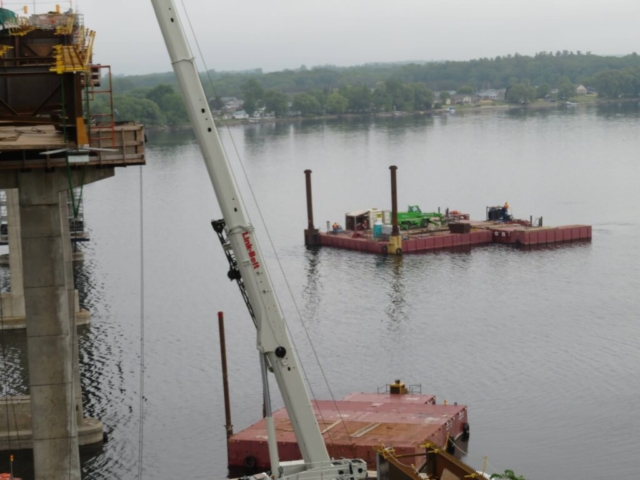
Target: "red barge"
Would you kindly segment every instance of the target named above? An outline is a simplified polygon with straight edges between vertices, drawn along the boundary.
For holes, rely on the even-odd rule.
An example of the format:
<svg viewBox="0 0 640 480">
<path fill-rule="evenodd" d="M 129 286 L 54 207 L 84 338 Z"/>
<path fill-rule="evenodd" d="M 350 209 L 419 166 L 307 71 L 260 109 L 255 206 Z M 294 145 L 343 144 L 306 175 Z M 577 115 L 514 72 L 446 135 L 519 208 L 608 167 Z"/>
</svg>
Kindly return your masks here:
<svg viewBox="0 0 640 480">
<path fill-rule="evenodd" d="M 469 440 L 469 426 L 466 406 L 457 404 L 437 404 L 435 395 L 412 393 L 390 393 L 406 391 L 403 383 L 397 381 L 384 393 L 354 393 L 338 401 L 313 401 L 312 405 L 329 453 L 334 458 L 359 458 L 367 462 L 369 469 L 374 470 L 376 465 L 376 447 L 393 447 L 396 455 L 418 455 L 425 451 L 425 444 L 451 449 L 454 440 Z M 228 437 L 228 462 L 230 473 L 247 473 L 251 471 L 264 471 L 269 469 L 269 456 L 266 424 L 264 419 L 241 431 Z M 282 461 L 301 459 L 301 454 L 287 413 L 284 407 L 273 414 L 276 431 L 279 456 Z"/>
<path fill-rule="evenodd" d="M 321 232 L 314 226 L 311 184 L 311 170 L 305 170 L 308 224 L 304 232 L 306 246 L 324 246 L 380 254 L 396 254 L 424 252 L 460 248 L 496 243 L 524 247 L 580 241 L 590 241 L 592 237 L 592 227 L 588 225 L 573 225 L 553 227 L 543 226 L 542 217 L 537 220 L 517 220 L 508 214 L 508 203 L 503 207 L 487 207 L 487 219 L 482 221 L 472 221 L 468 213 L 452 212 L 426 214 L 418 221 L 409 219 L 400 223 L 398 217 L 396 175 L 397 167 L 391 166 L 391 193 L 392 207 L 391 211 L 372 209 L 347 213 L 345 217 L 345 231 L 335 222 L 332 228 L 328 221 L 326 232 Z M 406 220 L 409 214 L 405 212 L 399 215 L 404 215 Z"/>
<path fill-rule="evenodd" d="M 554 244 L 578 241 L 589 241 L 592 237 L 592 227 L 587 225 L 575 225 L 555 227 L 531 227 L 515 224 L 493 222 L 469 221 L 470 232 L 466 233 L 453 233 L 447 230 L 429 232 L 429 231 L 402 232 L 402 253 L 415 253 L 491 244 L 496 243 L 523 247 Z M 387 238 L 375 238 L 366 232 L 352 231 L 348 230 L 335 234 L 330 232 L 324 233 L 318 233 L 319 245 L 371 253 L 384 254 L 388 253 Z"/>
</svg>

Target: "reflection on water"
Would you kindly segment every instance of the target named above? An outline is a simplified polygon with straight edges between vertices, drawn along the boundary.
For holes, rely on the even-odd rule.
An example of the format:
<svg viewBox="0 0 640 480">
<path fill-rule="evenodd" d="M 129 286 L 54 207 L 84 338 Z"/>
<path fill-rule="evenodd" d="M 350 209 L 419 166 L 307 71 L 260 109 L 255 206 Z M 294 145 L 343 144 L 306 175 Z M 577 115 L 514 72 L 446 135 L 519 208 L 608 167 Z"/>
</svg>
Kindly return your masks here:
<svg viewBox="0 0 640 480">
<path fill-rule="evenodd" d="M 316 247 L 307 247 L 305 252 L 306 270 L 306 283 L 302 292 L 303 306 L 303 318 L 308 322 L 317 322 L 319 307 L 322 301 L 323 284 L 319 269 L 320 257 L 320 248 Z"/>
<path fill-rule="evenodd" d="M 468 404 L 472 433 L 467 460 L 480 469 L 485 454 L 499 471 L 509 468 L 530 479 L 631 476 L 640 442 L 640 405 L 637 401 L 640 355 L 638 316 L 640 222 L 633 207 L 638 201 L 640 111 L 636 105 L 458 113 L 454 116 L 340 119 L 231 127 L 220 132 L 228 151 L 232 134 L 294 296 L 336 399 L 355 391 L 368 391 L 399 377 L 449 401 Z M 236 432 L 259 420 L 262 408 L 254 329 L 235 285 L 226 278 L 228 265 L 208 222 L 220 214 L 190 131 L 149 131 L 148 164 L 144 169 L 145 267 L 145 373 L 144 474 L 150 478 L 215 478 L 226 474 L 224 417 L 215 312 L 225 310 L 233 421 Z M 137 475 L 140 379 L 139 169 L 121 169 L 114 178 L 85 187 L 85 214 L 92 241 L 83 245 L 86 261 L 75 268 L 81 303 L 92 311 L 92 325 L 80 330 L 84 411 L 103 420 L 111 438 L 102 451 L 83 459 L 84 479 L 133 478 Z M 451 207 L 481 218 L 487 206 L 508 201 L 518 217 L 544 216 L 546 224 L 594 223 L 594 242 L 527 250 L 490 246 L 455 251 L 383 257 L 325 248 L 307 250 L 302 243 L 306 219 L 303 169 L 313 169 L 315 216 L 319 225 L 343 219 L 345 212 L 361 208 L 389 208 L 389 164 L 398 164 L 399 205 L 418 204 L 427 209 Z M 261 242 L 310 383 L 320 399 L 330 397 L 297 315 L 271 251 Z M 2 372 L 5 392 L 24 392 L 28 383 L 23 335 L 11 331 Z M 241 174 L 237 176 L 252 218 L 260 218 Z M 264 226 L 255 221 L 258 237 L 265 239 Z M 3 290 L 7 287 L 5 268 L 0 270 Z M 241 172 L 237 158 L 231 155 L 235 173 Z M 283 404 L 274 394 L 275 407 Z"/>
<path fill-rule="evenodd" d="M 400 256 L 390 256 L 383 259 L 388 263 L 391 263 L 391 278 L 389 284 L 389 303 L 386 309 L 386 313 L 392 323 L 396 324 L 401 323 L 407 320 L 405 309 L 405 293 L 403 271 L 404 261 L 404 257 Z M 388 268 L 388 264 L 383 266 Z"/>
</svg>

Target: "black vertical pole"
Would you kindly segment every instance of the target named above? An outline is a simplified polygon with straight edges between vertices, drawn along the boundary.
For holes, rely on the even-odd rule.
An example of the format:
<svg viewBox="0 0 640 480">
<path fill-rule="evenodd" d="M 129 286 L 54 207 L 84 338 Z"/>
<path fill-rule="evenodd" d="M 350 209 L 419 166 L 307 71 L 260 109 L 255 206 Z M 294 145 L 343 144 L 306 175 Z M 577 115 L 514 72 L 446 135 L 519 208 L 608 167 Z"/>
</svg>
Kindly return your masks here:
<svg viewBox="0 0 640 480">
<path fill-rule="evenodd" d="M 223 384 L 225 411 L 225 425 L 227 440 L 233 435 L 233 426 L 231 422 L 231 416 L 228 379 L 226 352 L 226 345 L 224 329 L 224 316 L 223 312 L 218 312 L 219 329 L 220 339 L 220 345 L 222 368 Z"/>
<path fill-rule="evenodd" d="M 397 185 L 396 176 L 397 166 L 390 166 L 391 176 L 391 189 L 392 211 L 392 236 L 399 236 L 398 220 L 397 193 Z"/>
<path fill-rule="evenodd" d="M 310 246 L 315 246 L 320 245 L 320 237 L 318 229 L 316 229 L 314 225 L 313 212 L 312 193 L 311 176 L 312 171 L 308 169 L 304 171 L 306 182 L 306 191 L 307 209 L 308 225 L 306 230 L 305 228 L 305 245 Z"/>
<path fill-rule="evenodd" d="M 314 224 L 313 213 L 312 194 L 311 175 L 312 171 L 308 169 L 304 171 L 306 179 L 306 198 L 307 202 L 308 230 L 315 230 Z"/>
</svg>

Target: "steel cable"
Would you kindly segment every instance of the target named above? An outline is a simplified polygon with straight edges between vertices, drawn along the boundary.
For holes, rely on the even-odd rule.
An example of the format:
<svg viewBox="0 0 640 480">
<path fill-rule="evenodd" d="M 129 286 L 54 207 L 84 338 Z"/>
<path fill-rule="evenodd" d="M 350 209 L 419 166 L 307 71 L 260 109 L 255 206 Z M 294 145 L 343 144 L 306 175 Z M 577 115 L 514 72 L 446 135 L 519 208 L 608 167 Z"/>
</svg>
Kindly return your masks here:
<svg viewBox="0 0 640 480">
<path fill-rule="evenodd" d="M 355 452 L 355 446 L 344 421 L 332 391 L 316 350 L 313 345 L 308 329 L 302 318 L 301 313 L 294 296 L 290 285 L 271 236 L 250 181 L 240 154 L 228 124 L 226 126 L 236 155 L 238 159 L 245 179 L 255 204 L 270 245 L 272 249 L 277 263 L 282 274 L 290 296 L 295 308 L 296 312 L 312 350 L 314 356 L 321 372 L 325 383 L 328 389 L 350 443 Z M 199 44 L 197 36 L 191 22 L 184 0 L 181 0 L 182 5 L 199 54 L 212 89 L 215 96 L 215 88 Z M 317 406 L 317 400 L 302 361 L 298 359 L 312 396 Z M 293 336 L 286 321 L 284 322 L 294 347 L 297 350 Z M 325 422 L 321 409 L 318 406 L 318 410 L 323 423 Z M 331 444 L 333 444 L 331 433 L 327 431 Z M 235 180 L 235 174 L 231 167 L 231 171 Z M 226 155 L 226 149 L 223 144 L 222 147 Z M 280 303 L 278 299 L 279 307 Z"/>
</svg>

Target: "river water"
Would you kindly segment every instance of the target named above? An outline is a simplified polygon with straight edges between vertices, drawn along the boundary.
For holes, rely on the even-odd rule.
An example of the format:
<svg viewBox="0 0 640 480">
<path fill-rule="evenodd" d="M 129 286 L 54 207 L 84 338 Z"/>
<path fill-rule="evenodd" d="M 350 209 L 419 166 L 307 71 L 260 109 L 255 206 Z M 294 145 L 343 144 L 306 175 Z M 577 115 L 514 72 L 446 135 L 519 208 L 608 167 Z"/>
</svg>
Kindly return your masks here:
<svg viewBox="0 0 640 480">
<path fill-rule="evenodd" d="M 221 132 L 316 398 L 331 398 L 323 372 L 336 399 L 355 391 L 370 392 L 398 377 L 443 400 L 468 404 L 471 432 L 467 461 L 480 469 L 486 454 L 492 471 L 510 469 L 530 480 L 629 477 L 635 474 L 640 443 L 640 274 L 639 242 L 640 110 L 637 104 L 528 111 L 465 112 L 450 116 L 316 121 L 231 127 Z M 85 216 L 92 235 L 76 273 L 84 305 L 92 311 L 92 326 L 80 329 L 86 414 L 103 419 L 111 437 L 102 452 L 83 459 L 85 479 L 138 478 L 141 304 L 140 194 L 143 185 L 145 419 L 142 439 L 143 478 L 216 479 L 226 475 L 225 433 L 216 312 L 225 311 L 233 422 L 237 431 L 259 420 L 262 408 L 259 364 L 255 346 L 255 331 L 235 286 L 226 279 L 227 264 L 209 221 L 221 217 L 192 133 L 149 132 L 147 167 L 118 170 L 114 178 L 85 187 Z M 303 169 L 312 168 L 316 226 L 343 220 L 345 211 L 371 207 L 390 208 L 389 165 L 398 165 L 399 205 L 417 204 L 429 209 L 450 207 L 482 219 L 486 206 L 509 202 L 516 217 L 544 216 L 545 225 L 593 224 L 593 242 L 522 251 L 500 246 L 477 247 L 465 252 L 443 252 L 387 258 L 325 248 L 313 252 L 302 245 L 306 218 Z M 17 336 L 12 358 L 13 377 L 27 369 Z M 275 405 L 282 403 L 274 388 Z"/>
</svg>

